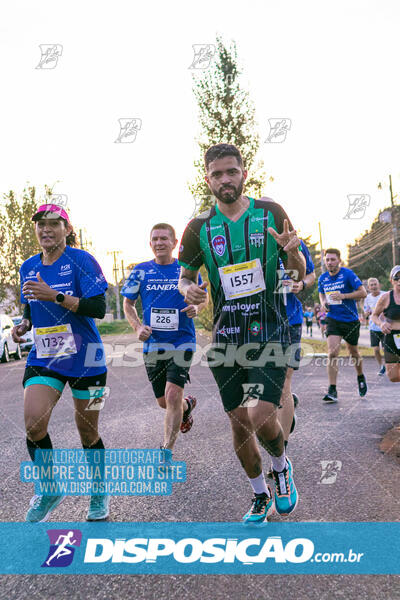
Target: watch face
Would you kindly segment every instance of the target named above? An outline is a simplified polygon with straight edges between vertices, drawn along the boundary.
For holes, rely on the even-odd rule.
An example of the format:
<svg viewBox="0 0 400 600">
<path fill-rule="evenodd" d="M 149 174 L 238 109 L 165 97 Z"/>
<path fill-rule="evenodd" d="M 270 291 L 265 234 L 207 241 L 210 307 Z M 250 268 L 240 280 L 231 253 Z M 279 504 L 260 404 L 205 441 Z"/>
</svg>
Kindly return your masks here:
<svg viewBox="0 0 400 600">
<path fill-rule="evenodd" d="M 59 303 L 63 302 L 65 297 L 63 293 L 59 292 L 61 293 L 58 293 L 56 297 L 56 301 Z"/>
</svg>

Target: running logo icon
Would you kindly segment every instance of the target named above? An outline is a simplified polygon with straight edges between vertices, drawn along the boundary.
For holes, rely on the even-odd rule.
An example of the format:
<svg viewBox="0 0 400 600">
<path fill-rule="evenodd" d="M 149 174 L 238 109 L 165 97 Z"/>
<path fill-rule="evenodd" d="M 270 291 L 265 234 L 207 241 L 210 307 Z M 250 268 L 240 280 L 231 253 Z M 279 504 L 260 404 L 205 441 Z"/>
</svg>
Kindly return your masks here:
<svg viewBox="0 0 400 600">
<path fill-rule="evenodd" d="M 90 399 L 88 404 L 85 410 L 98 411 L 104 407 L 106 399 L 108 399 L 110 395 L 110 388 L 107 386 L 90 386 L 88 389 L 90 393 Z"/>
<path fill-rule="evenodd" d="M 137 132 L 141 129 L 142 125 L 142 120 L 138 118 L 122 118 L 118 120 L 120 127 L 120 131 L 115 143 L 132 143 L 136 140 Z"/>
<path fill-rule="evenodd" d="M 329 461 L 324 460 L 320 461 L 322 472 L 320 479 L 319 484 L 332 484 L 336 482 L 337 476 L 341 469 L 342 465 L 342 461 L 333 460 Z"/>
<path fill-rule="evenodd" d="M 82 538 L 81 530 L 69 529 L 55 529 L 53 530 L 47 530 L 50 543 L 48 555 L 45 561 L 41 566 L 44 567 L 67 567 L 72 563 L 75 551 L 75 548 L 80 546 Z"/>
<path fill-rule="evenodd" d="M 286 139 L 287 134 L 291 127 L 291 120 L 287 118 L 273 118 L 268 120 L 270 128 L 269 134 L 267 138 L 265 143 L 283 143 Z"/>
<path fill-rule="evenodd" d="M 194 53 L 194 57 L 189 69 L 206 69 L 209 67 L 216 50 L 214 44 L 194 44 L 192 46 Z"/>
<path fill-rule="evenodd" d="M 297 280 L 298 276 L 298 271 L 294 269 L 284 270 L 286 269 L 277 270 L 277 274 L 278 278 L 277 285 L 276 289 L 274 293 L 280 293 L 285 294 L 291 292 L 293 287 L 293 280 Z"/>
<path fill-rule="evenodd" d="M 243 399 L 240 406 L 245 407 L 253 407 L 257 405 L 259 399 L 263 393 L 264 389 L 264 385 L 260 383 L 256 384 L 250 383 L 252 384 L 246 383 L 242 384 L 243 390 Z"/>
<path fill-rule="evenodd" d="M 370 196 L 367 194 L 351 194 L 347 196 L 349 203 L 348 210 L 343 219 L 360 219 L 364 217 L 367 208 L 370 204 Z"/>
<path fill-rule="evenodd" d="M 59 44 L 41 44 L 39 46 L 41 53 L 41 57 L 39 63 L 36 67 L 36 69 L 54 69 L 57 65 L 58 59 L 62 54 L 63 46 Z"/>
<path fill-rule="evenodd" d="M 216 235 L 212 240 L 212 245 L 215 251 L 218 255 L 218 256 L 222 256 L 224 254 L 226 246 L 226 241 L 225 237 L 221 235 Z"/>
<path fill-rule="evenodd" d="M 68 202 L 68 196 L 65 194 L 52 194 L 50 198 L 51 203 L 56 205 L 62 208 L 66 209 Z M 61 215 L 61 210 L 60 213 Z"/>
<path fill-rule="evenodd" d="M 194 195 L 193 197 L 194 205 L 193 210 L 189 218 L 190 219 L 192 219 L 200 210 L 203 205 L 205 205 L 205 208 L 215 204 L 215 200 L 213 195 Z"/>
</svg>

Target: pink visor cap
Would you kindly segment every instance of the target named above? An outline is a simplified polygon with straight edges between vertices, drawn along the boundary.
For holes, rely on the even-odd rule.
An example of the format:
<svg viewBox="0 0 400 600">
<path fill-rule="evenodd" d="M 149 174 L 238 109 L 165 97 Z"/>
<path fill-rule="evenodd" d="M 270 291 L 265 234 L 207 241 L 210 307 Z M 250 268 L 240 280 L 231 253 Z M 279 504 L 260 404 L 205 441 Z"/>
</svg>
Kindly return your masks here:
<svg viewBox="0 0 400 600">
<path fill-rule="evenodd" d="M 46 204 L 39 206 L 37 210 L 33 216 L 31 220 L 33 221 L 37 221 L 42 218 L 53 218 L 58 219 L 63 218 L 66 222 L 70 223 L 68 214 L 62 207 L 55 204 Z"/>
</svg>

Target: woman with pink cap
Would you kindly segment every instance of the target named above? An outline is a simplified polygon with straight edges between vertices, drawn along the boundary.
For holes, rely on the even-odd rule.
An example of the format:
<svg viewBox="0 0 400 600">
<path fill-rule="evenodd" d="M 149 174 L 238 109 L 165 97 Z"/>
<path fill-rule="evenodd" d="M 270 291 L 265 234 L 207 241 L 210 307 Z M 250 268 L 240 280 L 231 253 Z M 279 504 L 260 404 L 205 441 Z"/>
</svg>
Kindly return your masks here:
<svg viewBox="0 0 400 600">
<path fill-rule="evenodd" d="M 108 286 L 100 267 L 94 258 L 86 251 L 76 248 L 75 235 L 67 213 L 63 208 L 54 204 L 44 204 L 38 208 L 32 218 L 41 252 L 25 261 L 20 268 L 21 290 L 21 302 L 25 305 L 22 323 L 13 329 L 13 339 L 22 343 L 24 334 L 33 327 L 35 343 L 28 356 L 23 380 L 24 392 L 24 410 L 28 451 L 33 461 L 36 449 L 51 450 L 53 446 L 48 431 L 48 424 L 53 410 L 67 382 L 70 386 L 74 403 L 76 423 L 83 447 L 92 450 L 103 450 L 104 446 L 98 431 L 99 410 L 87 410 L 89 404 L 104 395 L 107 373 L 104 350 L 94 319 L 105 317 L 105 292 Z M 26 518 L 29 522 L 45 521 L 65 496 L 61 495 L 40 495 L 32 498 Z M 109 511 L 109 497 L 105 495 L 92 495 L 87 520 L 101 520 L 107 518 Z"/>
</svg>

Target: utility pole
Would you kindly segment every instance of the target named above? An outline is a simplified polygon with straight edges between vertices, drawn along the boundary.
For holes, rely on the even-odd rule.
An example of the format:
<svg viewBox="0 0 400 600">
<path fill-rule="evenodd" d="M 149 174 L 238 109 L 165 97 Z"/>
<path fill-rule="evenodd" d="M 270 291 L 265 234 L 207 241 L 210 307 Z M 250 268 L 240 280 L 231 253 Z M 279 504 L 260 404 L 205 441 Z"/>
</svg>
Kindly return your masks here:
<svg viewBox="0 0 400 600">
<path fill-rule="evenodd" d="M 391 204 L 392 226 L 392 254 L 393 266 L 398 264 L 397 258 L 398 252 L 398 239 L 397 218 L 397 214 L 395 209 L 393 193 L 392 188 L 392 179 L 389 173 L 389 183 Z"/>
<path fill-rule="evenodd" d="M 83 244 L 83 238 L 82 229 L 79 229 L 80 246 L 81 249 L 84 249 Z"/>
<path fill-rule="evenodd" d="M 120 298 L 118 278 L 118 272 L 119 270 L 117 266 L 117 255 L 121 253 L 120 251 L 114 251 L 116 250 L 109 252 L 106 254 L 113 255 L 113 263 L 114 261 L 113 269 L 115 285 L 116 305 L 117 315 L 117 319 L 120 320 L 121 318 Z"/>
<path fill-rule="evenodd" d="M 125 283 L 125 273 L 124 262 L 122 258 L 121 262 L 122 280 L 122 285 L 126 284 Z M 123 312 L 122 318 L 125 318 L 125 316 Z"/>
<path fill-rule="evenodd" d="M 320 245 L 320 259 L 321 269 L 321 273 L 325 273 L 324 254 L 322 242 L 321 225 L 319 221 L 318 225 L 319 227 Z"/>
<path fill-rule="evenodd" d="M 398 195 L 393 196 L 392 183 L 392 179 L 389 173 L 389 185 L 391 206 L 390 210 L 384 211 L 380 214 L 379 218 L 380 222 L 385 223 L 392 223 L 392 258 L 393 266 L 398 264 L 398 235 L 397 216 L 396 205 L 394 204 L 394 200 Z M 382 183 L 378 183 L 378 189 L 381 190 L 383 189 Z"/>
</svg>

